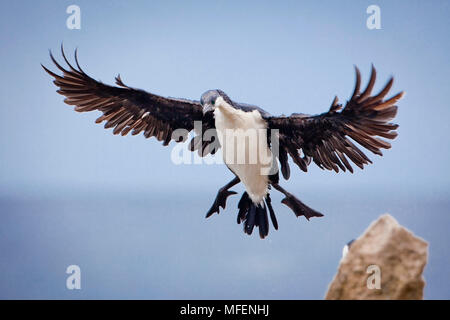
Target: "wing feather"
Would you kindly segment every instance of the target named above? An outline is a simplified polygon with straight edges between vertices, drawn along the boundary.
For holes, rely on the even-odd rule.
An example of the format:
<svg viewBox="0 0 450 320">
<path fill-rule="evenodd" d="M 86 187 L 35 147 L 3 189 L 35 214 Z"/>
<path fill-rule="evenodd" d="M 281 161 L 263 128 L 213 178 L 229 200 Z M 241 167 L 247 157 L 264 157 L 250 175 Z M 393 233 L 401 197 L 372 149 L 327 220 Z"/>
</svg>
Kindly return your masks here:
<svg viewBox="0 0 450 320">
<path fill-rule="evenodd" d="M 199 102 L 185 99 L 167 98 L 125 85 L 119 74 L 115 80 L 118 87 L 107 85 L 95 80 L 86 74 L 80 66 L 76 49 L 75 53 L 76 68 L 68 60 L 61 45 L 61 54 L 67 67 L 62 67 L 50 51 L 50 58 L 62 75 L 58 75 L 44 66 L 42 66 L 45 71 L 54 78 L 53 83 L 59 88 L 56 92 L 66 97 L 64 103 L 74 106 L 74 111 L 81 112 L 99 111 L 103 114 L 96 119 L 96 123 L 105 122 L 104 128 L 113 128 L 113 134 L 127 135 L 130 131 L 134 135 L 144 132 L 145 138 L 155 137 L 165 145 L 169 144 L 172 138 L 172 133 L 177 129 L 186 129 L 189 133 L 194 127 L 194 121 L 204 121 L 202 106 Z M 204 126 L 208 128 L 214 127 L 214 123 L 209 120 Z M 187 137 L 176 138 L 176 142 L 185 141 Z"/>
<path fill-rule="evenodd" d="M 368 83 L 362 94 L 360 90 L 361 84 L 361 73 L 355 66 L 356 80 L 354 89 L 350 99 L 344 107 L 337 102 L 339 98 L 335 97 L 328 112 L 314 116 L 295 114 L 290 116 L 272 117 L 266 117 L 270 128 L 279 130 L 280 155 L 279 159 L 283 176 L 288 179 L 289 166 L 284 155 L 288 153 L 301 170 L 306 171 L 311 160 L 322 169 L 333 170 L 337 172 L 348 170 L 353 173 L 353 169 L 349 160 L 362 169 L 371 161 L 361 149 L 350 140 L 375 154 L 382 155 L 381 149 L 389 149 L 392 144 L 380 138 L 392 140 L 396 138 L 398 125 L 390 122 L 396 115 L 397 111 L 396 103 L 405 93 L 401 92 L 388 99 L 383 100 L 393 86 L 393 79 L 392 77 L 378 94 L 371 96 L 376 80 L 376 69 L 372 66 L 371 75 Z M 304 154 L 300 157 L 300 150 Z"/>
</svg>

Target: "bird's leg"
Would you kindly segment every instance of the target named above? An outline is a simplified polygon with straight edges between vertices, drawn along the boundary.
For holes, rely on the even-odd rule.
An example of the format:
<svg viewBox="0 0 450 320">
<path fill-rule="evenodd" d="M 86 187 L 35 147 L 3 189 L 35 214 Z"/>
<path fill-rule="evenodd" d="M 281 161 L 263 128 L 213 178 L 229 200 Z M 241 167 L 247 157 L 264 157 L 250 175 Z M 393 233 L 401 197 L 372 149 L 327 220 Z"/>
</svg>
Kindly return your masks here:
<svg viewBox="0 0 450 320">
<path fill-rule="evenodd" d="M 281 202 L 289 207 L 294 212 L 297 217 L 301 215 L 304 215 L 307 220 L 312 217 L 320 217 L 324 215 L 320 213 L 309 207 L 302 202 L 293 195 L 277 184 L 279 183 L 272 183 L 272 186 L 277 190 L 285 195 L 285 197 Z"/>
<path fill-rule="evenodd" d="M 238 194 L 234 191 L 230 191 L 227 189 L 229 189 L 240 182 L 240 179 L 236 176 L 234 179 L 220 189 L 213 204 L 209 210 L 206 215 L 206 219 L 207 218 L 216 212 L 219 213 L 219 207 L 221 207 L 225 209 L 227 197 L 234 194 Z"/>
</svg>

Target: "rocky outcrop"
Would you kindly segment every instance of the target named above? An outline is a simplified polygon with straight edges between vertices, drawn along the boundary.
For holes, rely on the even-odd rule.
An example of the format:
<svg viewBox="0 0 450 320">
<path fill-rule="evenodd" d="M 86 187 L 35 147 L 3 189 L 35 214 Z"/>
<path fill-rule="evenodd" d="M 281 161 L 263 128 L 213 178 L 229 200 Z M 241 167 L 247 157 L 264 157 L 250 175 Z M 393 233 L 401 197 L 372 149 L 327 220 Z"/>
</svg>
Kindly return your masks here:
<svg viewBox="0 0 450 320">
<path fill-rule="evenodd" d="M 422 274 L 427 261 L 428 243 L 414 235 L 408 230 L 400 225 L 392 216 L 385 214 L 370 225 L 363 235 L 352 243 L 346 255 L 342 258 L 336 275 L 329 287 L 325 299 L 423 299 L 423 291 L 425 284 Z"/>
</svg>

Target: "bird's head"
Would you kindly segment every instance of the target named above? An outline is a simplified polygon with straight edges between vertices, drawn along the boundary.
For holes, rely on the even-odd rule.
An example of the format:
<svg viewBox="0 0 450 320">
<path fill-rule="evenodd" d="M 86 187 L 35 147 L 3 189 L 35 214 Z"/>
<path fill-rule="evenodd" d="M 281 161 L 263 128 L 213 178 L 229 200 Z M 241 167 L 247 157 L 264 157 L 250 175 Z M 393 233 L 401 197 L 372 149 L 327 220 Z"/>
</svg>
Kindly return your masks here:
<svg viewBox="0 0 450 320">
<path fill-rule="evenodd" d="M 214 111 L 216 104 L 217 98 L 222 97 L 224 101 L 225 101 L 231 105 L 233 105 L 233 103 L 229 97 L 222 91 L 217 89 L 215 90 L 209 90 L 202 94 L 200 101 L 203 107 L 203 114 L 208 113 L 206 112 Z"/>
</svg>

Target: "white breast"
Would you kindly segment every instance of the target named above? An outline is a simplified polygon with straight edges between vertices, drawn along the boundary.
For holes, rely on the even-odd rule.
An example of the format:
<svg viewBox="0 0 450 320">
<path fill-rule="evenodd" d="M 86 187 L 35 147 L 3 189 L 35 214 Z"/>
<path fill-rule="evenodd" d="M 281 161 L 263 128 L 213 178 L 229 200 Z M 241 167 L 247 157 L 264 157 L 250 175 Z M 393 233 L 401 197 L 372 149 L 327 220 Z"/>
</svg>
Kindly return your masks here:
<svg viewBox="0 0 450 320">
<path fill-rule="evenodd" d="M 234 108 L 224 101 L 222 97 L 216 99 L 216 107 L 214 111 L 215 119 L 215 124 L 222 149 L 223 157 L 225 163 L 240 179 L 244 185 L 249 196 L 255 204 L 260 204 L 264 199 L 268 191 L 268 174 L 272 160 L 272 154 L 267 143 L 267 125 L 261 116 L 260 112 L 256 110 L 249 112 L 242 111 Z"/>
</svg>

